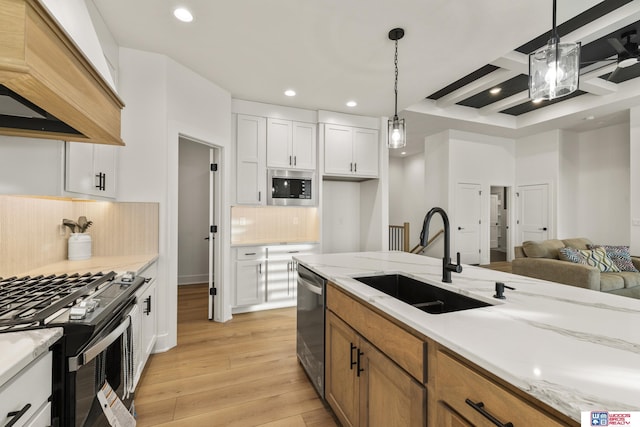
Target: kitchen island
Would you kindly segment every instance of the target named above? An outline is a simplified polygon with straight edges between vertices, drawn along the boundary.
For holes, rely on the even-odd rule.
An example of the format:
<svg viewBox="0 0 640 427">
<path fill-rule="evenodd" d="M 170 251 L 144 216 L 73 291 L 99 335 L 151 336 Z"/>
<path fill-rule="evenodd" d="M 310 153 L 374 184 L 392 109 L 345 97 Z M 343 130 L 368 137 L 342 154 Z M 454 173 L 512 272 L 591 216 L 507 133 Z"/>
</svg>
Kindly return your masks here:
<svg viewBox="0 0 640 427">
<path fill-rule="evenodd" d="M 439 347 L 467 362 L 480 372 L 524 398 L 527 404 L 538 402 L 560 421 L 557 425 L 567 424 L 567 420 L 579 425 L 583 411 L 640 411 L 640 300 L 612 295 L 466 265 L 461 274 L 452 274 L 452 284 L 442 283 L 442 260 L 400 252 L 365 252 L 360 253 L 314 255 L 297 257 L 297 261 L 329 280 L 339 290 L 387 318 L 426 338 L 427 346 Z M 402 302 L 358 281 L 353 277 L 400 273 L 491 304 L 490 306 L 441 314 L 430 314 Z M 426 368 L 425 382 L 429 391 L 429 412 L 437 398 L 429 388 L 439 366 L 444 367 L 445 363 L 439 362 Z M 506 289 L 504 300 L 494 298 L 496 280 L 516 289 Z M 529 425 L 524 418 L 519 425 Z"/>
</svg>

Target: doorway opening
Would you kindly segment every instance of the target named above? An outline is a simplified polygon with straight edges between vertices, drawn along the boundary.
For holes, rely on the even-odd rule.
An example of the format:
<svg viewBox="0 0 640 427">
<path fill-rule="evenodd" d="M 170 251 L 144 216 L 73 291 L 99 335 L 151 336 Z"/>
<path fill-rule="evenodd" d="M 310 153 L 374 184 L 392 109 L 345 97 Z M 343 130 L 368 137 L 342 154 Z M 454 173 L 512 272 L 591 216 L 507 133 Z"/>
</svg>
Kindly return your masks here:
<svg viewBox="0 0 640 427">
<path fill-rule="evenodd" d="M 509 226 L 510 219 L 508 210 L 512 208 L 509 197 L 510 191 L 510 187 L 500 186 L 490 186 L 490 202 L 489 237 L 490 263 L 508 261 L 510 258 L 509 253 L 510 241 Z"/>
<path fill-rule="evenodd" d="M 216 294 L 216 278 L 219 274 L 221 248 L 219 242 L 215 238 L 218 223 L 221 191 L 219 179 L 216 179 L 221 149 L 180 135 L 178 148 L 178 285 L 182 286 L 207 284 L 203 289 L 202 298 L 208 298 L 209 302 L 208 318 L 212 320 L 214 316 L 214 306 Z"/>
</svg>

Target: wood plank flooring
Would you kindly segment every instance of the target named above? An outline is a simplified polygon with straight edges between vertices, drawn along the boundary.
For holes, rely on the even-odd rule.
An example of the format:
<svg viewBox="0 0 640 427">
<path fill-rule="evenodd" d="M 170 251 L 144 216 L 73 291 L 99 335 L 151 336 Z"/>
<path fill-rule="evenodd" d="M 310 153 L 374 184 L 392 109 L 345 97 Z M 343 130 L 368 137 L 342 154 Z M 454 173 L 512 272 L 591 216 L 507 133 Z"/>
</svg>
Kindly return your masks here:
<svg viewBox="0 0 640 427">
<path fill-rule="evenodd" d="M 135 398 L 138 426 L 214 426 L 313 427 L 336 426 L 333 416 L 318 397 L 296 358 L 296 308 L 290 308 L 235 315 L 232 320 L 224 324 L 207 321 L 207 285 L 179 286 L 178 295 L 178 346 L 167 352 L 151 355 L 137 389 Z"/>
</svg>

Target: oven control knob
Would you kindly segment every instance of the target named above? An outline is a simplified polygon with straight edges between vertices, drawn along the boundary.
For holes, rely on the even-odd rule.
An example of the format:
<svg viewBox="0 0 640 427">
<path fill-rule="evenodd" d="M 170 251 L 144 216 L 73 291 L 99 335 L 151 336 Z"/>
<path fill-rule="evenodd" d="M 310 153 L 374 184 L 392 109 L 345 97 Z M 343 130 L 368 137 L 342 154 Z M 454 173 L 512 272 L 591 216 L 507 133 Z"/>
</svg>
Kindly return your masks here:
<svg viewBox="0 0 640 427">
<path fill-rule="evenodd" d="M 87 311 L 86 307 L 75 306 L 77 307 L 73 307 L 70 309 L 69 318 L 71 320 L 81 320 L 85 318 L 87 313 Z"/>
</svg>

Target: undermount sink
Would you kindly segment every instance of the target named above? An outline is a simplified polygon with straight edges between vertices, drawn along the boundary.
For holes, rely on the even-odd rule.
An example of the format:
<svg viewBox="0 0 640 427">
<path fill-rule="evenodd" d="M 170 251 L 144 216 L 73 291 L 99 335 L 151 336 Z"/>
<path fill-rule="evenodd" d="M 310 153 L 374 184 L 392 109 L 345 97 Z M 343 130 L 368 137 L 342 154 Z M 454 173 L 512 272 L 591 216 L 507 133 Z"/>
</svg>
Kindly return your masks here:
<svg viewBox="0 0 640 427">
<path fill-rule="evenodd" d="M 359 281 L 397 299 L 431 314 L 438 314 L 490 306 L 491 304 L 463 295 L 399 274 L 390 274 L 388 275 L 379 275 L 363 277 L 355 277 L 354 279 Z"/>
</svg>

